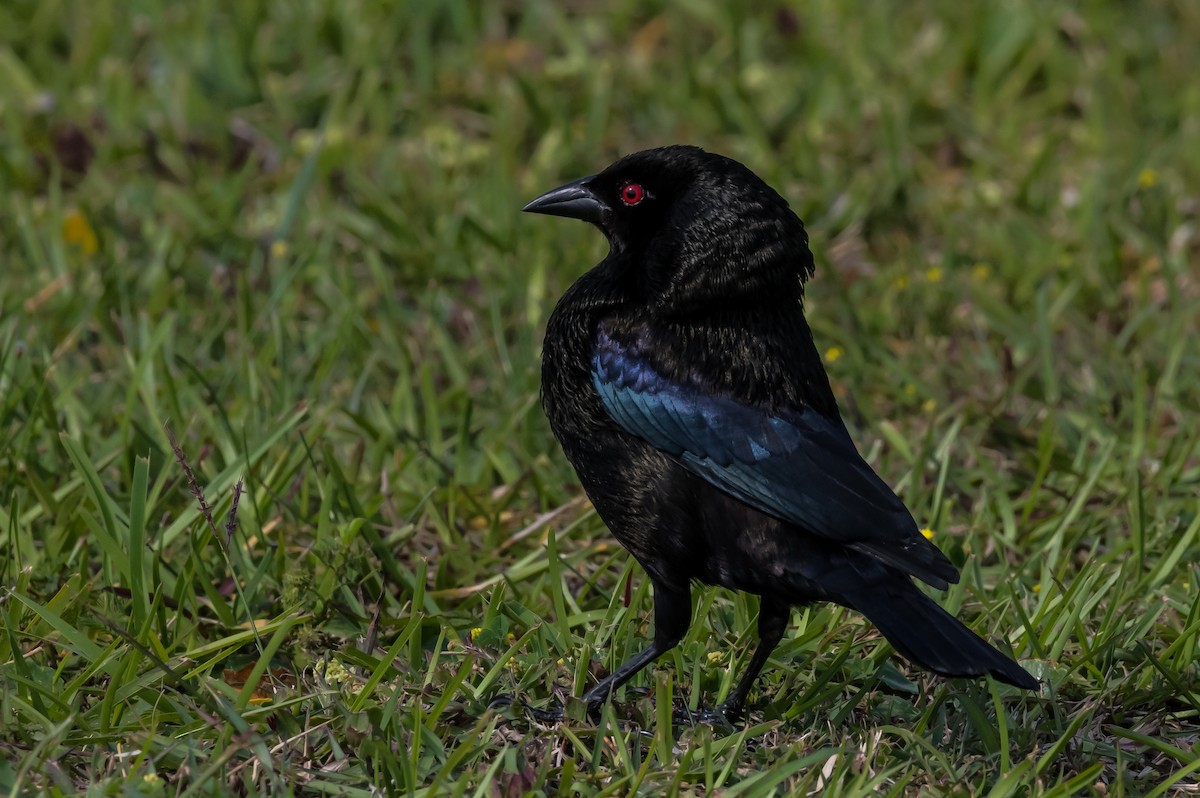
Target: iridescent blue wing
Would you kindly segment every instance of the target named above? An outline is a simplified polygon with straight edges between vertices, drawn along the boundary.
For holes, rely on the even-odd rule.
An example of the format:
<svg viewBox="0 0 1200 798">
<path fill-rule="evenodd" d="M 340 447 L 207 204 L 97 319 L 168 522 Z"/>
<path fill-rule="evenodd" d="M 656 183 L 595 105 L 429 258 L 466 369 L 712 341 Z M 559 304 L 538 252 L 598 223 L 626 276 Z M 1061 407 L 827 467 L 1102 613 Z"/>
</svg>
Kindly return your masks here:
<svg viewBox="0 0 1200 798">
<path fill-rule="evenodd" d="M 607 411 L 619 426 L 675 458 L 683 466 L 716 487 L 763 512 L 821 536 L 866 551 L 940 588 L 957 579 L 957 572 L 940 551 L 922 537 L 905 505 L 861 457 L 842 423 L 811 410 L 774 414 L 726 396 L 708 394 L 696 386 L 672 381 L 654 369 L 647 360 L 602 333 L 592 361 L 593 383 Z"/>
</svg>

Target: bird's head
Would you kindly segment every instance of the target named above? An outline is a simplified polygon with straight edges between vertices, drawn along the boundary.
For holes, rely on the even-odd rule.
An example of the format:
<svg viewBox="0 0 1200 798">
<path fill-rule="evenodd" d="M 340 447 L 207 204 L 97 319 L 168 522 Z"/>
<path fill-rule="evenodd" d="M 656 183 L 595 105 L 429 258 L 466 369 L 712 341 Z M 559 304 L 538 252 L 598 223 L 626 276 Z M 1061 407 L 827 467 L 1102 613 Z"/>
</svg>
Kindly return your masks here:
<svg viewBox="0 0 1200 798">
<path fill-rule="evenodd" d="M 734 160 L 693 147 L 673 146 L 639 152 L 622 158 L 598 174 L 572 181 L 531 201 L 522 210 L 585 220 L 602 229 L 624 275 L 646 292 L 653 305 L 666 312 L 695 312 L 742 299 L 755 301 L 801 298 L 803 281 L 813 273 L 813 261 L 804 227 L 785 200 L 749 169 Z"/>
</svg>

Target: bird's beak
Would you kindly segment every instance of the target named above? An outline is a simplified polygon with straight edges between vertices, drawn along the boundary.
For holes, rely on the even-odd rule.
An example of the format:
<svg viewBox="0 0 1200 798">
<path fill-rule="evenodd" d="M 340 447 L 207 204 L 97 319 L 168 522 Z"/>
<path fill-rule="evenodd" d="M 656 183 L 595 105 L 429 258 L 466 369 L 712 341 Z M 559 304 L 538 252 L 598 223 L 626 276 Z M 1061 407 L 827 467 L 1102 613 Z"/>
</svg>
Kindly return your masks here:
<svg viewBox="0 0 1200 798">
<path fill-rule="evenodd" d="M 554 189 L 536 198 L 523 207 L 523 211 L 578 219 L 600 225 L 603 214 L 608 208 L 587 186 L 594 176 L 589 176 L 571 182 Z"/>
</svg>

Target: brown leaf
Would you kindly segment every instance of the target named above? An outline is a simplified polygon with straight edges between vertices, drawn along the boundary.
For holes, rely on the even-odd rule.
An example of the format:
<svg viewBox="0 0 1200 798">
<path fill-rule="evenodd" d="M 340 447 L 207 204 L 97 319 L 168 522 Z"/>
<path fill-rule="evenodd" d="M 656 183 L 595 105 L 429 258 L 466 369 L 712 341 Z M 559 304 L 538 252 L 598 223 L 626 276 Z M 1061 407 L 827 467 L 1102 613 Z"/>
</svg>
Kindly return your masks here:
<svg viewBox="0 0 1200 798">
<path fill-rule="evenodd" d="M 537 781 L 537 773 L 532 764 L 527 762 L 520 772 L 503 774 L 498 780 L 501 784 L 501 795 L 505 798 L 519 798 L 529 792 Z"/>
<path fill-rule="evenodd" d="M 296 685 L 296 675 L 286 668 L 268 668 L 255 687 L 250 699 L 250 704 L 261 704 L 273 700 L 280 691 L 280 688 L 294 689 Z M 243 689 L 254 668 L 254 663 L 237 670 L 225 669 L 222 673 L 222 680 L 231 687 L 239 690 Z"/>
</svg>

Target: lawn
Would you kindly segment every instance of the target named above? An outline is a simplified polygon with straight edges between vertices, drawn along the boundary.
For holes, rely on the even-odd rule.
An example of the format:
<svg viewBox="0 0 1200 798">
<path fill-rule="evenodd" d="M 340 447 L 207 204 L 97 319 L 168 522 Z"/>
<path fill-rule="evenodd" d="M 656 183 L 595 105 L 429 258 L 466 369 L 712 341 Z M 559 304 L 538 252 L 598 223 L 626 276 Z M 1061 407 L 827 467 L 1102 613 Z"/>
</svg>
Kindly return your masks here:
<svg viewBox="0 0 1200 798">
<path fill-rule="evenodd" d="M 11 0 L 0 5 L 0 787 L 6 794 L 183 795 L 764 795 L 1159 796 L 1200 792 L 1200 10 L 1188 2 L 873 3 L 563 2 Z M 807 311 L 858 447 L 964 573 L 940 601 L 1044 681 L 1040 697 L 987 681 L 941 680 L 907 666 L 859 615 L 826 605 L 798 610 L 736 730 L 672 721 L 677 710 L 715 706 L 750 656 L 756 598 L 699 589 L 693 625 L 683 644 L 617 694 L 596 722 L 574 703 L 564 724 L 547 726 L 516 707 L 488 709 L 495 696 L 513 692 L 539 708 L 580 692 L 640 647 L 652 628 L 650 585 L 591 510 L 543 418 L 538 397 L 541 331 L 558 295 L 605 252 L 602 237 L 585 225 L 520 215 L 525 200 L 633 150 L 679 141 L 739 158 L 780 190 L 807 223 L 818 263 Z"/>
</svg>

